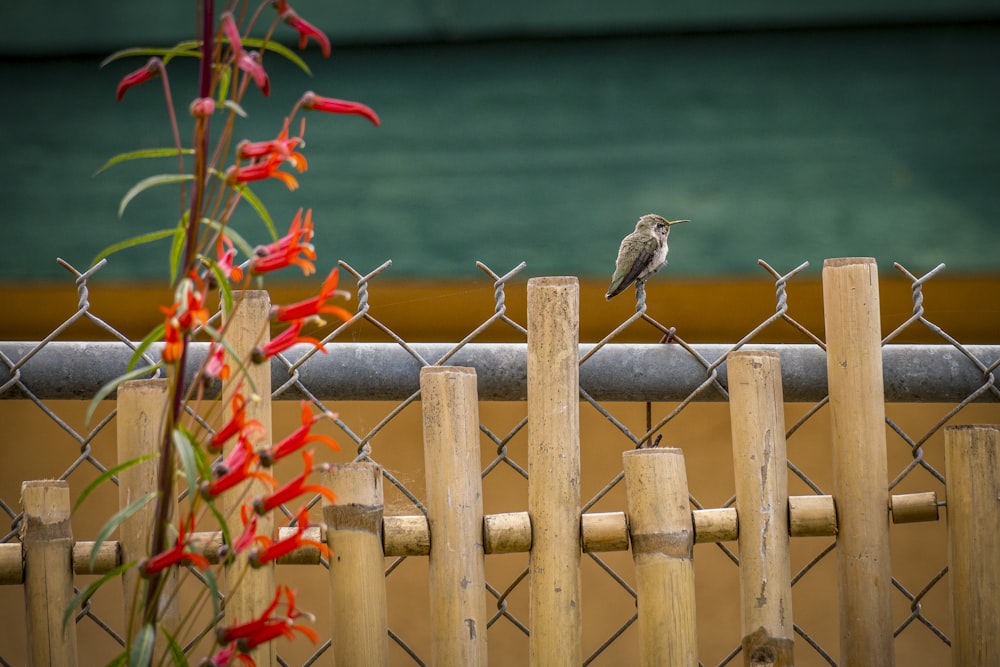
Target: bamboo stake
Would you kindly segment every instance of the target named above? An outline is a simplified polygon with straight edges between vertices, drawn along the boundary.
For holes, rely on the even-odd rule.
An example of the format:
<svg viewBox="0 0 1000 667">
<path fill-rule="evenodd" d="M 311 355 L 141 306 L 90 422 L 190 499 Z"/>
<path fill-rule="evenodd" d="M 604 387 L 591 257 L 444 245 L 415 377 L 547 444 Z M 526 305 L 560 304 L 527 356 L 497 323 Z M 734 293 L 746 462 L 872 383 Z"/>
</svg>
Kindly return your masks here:
<svg viewBox="0 0 1000 667">
<path fill-rule="evenodd" d="M 1000 425 L 980 425 L 945 428 L 945 452 L 949 553 L 949 575 L 951 583 L 954 630 L 952 638 L 952 664 L 957 667 L 986 667 L 1000 664 Z"/>
<path fill-rule="evenodd" d="M 787 494 L 787 465 L 780 358 L 775 352 L 738 351 L 729 355 L 728 362 L 736 497 L 739 525 L 739 540 L 742 641 L 744 665 L 786 667 L 794 664 L 794 653 Z"/>
<path fill-rule="evenodd" d="M 327 525 L 327 543 L 331 550 L 329 566 L 332 621 L 332 649 L 335 663 L 341 667 L 389 665 L 386 590 L 383 566 L 382 519 L 384 506 L 381 465 L 369 462 L 333 465 L 322 477 L 322 484 L 336 491 L 338 497 L 336 505 L 324 500 L 323 511 L 324 521 Z"/>
<path fill-rule="evenodd" d="M 54 667 L 75 666 L 77 662 L 76 625 L 72 617 L 63 628 L 62 617 L 74 596 L 71 562 L 72 538 L 70 518 L 70 498 L 68 482 L 61 480 L 25 481 L 21 487 L 23 515 L 21 538 L 24 556 L 24 594 L 26 610 L 28 653 L 28 665 L 34 667 L 50 666 Z"/>
<path fill-rule="evenodd" d="M 841 663 L 850 666 L 887 667 L 894 664 L 885 420 L 877 266 L 872 258 L 826 259 L 823 270 L 823 285 L 833 456 L 834 492 L 838 513 L 837 563 L 840 600 Z"/>
<path fill-rule="evenodd" d="M 259 420 L 264 425 L 264 440 L 260 446 L 270 446 L 272 435 L 270 367 L 268 363 L 256 365 L 249 362 L 252 351 L 269 340 L 270 302 L 268 292 L 261 290 L 234 292 L 234 311 L 226 314 L 227 340 L 229 344 L 227 363 L 236 371 L 240 363 L 246 364 L 247 378 L 234 371 L 234 378 L 224 388 L 223 397 L 226 406 L 224 419 L 228 420 L 232 415 L 230 399 L 237 391 L 256 394 L 255 400 L 246 400 L 246 418 Z M 275 596 L 274 565 L 269 563 L 259 568 L 251 568 L 243 555 L 226 570 L 227 587 L 225 608 L 228 623 L 247 622 L 260 616 Z M 243 529 L 238 505 L 254 497 L 268 493 L 270 489 L 262 481 L 254 479 L 247 483 L 245 496 L 240 490 L 232 490 L 223 496 L 224 511 L 229 523 L 230 534 L 239 535 Z M 261 665 L 276 664 L 274 648 L 270 642 L 257 647 L 254 659 Z M 258 518 L 258 534 L 271 536 L 274 530 L 273 513 Z M 225 454 L 235 445 L 235 441 L 227 444 Z"/>
<path fill-rule="evenodd" d="M 163 436 L 164 420 L 168 397 L 168 381 L 164 379 L 150 379 L 126 382 L 119 388 L 117 398 L 117 460 L 122 463 L 149 455 L 155 457 L 119 472 L 119 507 L 123 509 L 135 501 L 157 490 L 157 457 Z M 149 557 L 150 542 L 156 510 L 155 503 L 149 503 L 119 525 L 120 557 L 124 563 Z M 162 576 L 164 589 L 160 599 L 159 619 L 172 634 L 178 626 L 180 617 L 177 596 L 173 594 L 177 586 L 177 570 L 173 568 Z M 141 598 L 135 598 L 135 588 L 140 580 L 137 568 L 130 568 L 122 576 L 124 612 L 128 630 L 137 631 L 142 617 Z M 177 517 L 175 506 L 170 515 Z"/>
<path fill-rule="evenodd" d="M 623 455 L 623 462 L 631 540 L 636 579 L 640 663 L 645 666 L 692 666 L 698 664 L 693 556 L 694 530 L 688 496 L 688 489 L 682 449 L 676 448 L 655 448 L 626 451 Z"/>
<path fill-rule="evenodd" d="M 432 537 L 429 558 L 429 576 L 432 664 L 457 666 L 487 665 L 487 629 L 483 519 L 478 400 L 475 369 L 461 367 L 423 367 L 420 374 L 424 444 L 428 526 Z"/>
<path fill-rule="evenodd" d="M 527 350 L 528 470 L 528 506 L 533 535 L 529 563 L 530 578 L 529 589 L 529 664 L 547 667 L 561 665 L 579 666 L 582 662 L 582 632 L 580 564 L 581 552 L 580 529 L 579 386 L 578 344 L 579 332 L 579 286 L 576 278 L 568 277 L 530 278 L 527 290 L 527 311 L 528 321 Z"/>
</svg>

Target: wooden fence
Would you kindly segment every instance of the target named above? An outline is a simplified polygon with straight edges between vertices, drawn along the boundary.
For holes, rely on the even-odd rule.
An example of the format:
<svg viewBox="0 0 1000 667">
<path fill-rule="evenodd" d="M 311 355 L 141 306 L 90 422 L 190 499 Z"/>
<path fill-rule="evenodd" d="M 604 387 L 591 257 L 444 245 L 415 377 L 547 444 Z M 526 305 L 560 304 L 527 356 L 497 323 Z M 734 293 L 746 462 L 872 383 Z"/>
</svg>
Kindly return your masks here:
<svg viewBox="0 0 1000 667">
<path fill-rule="evenodd" d="M 528 284 L 528 494 L 526 511 L 485 516 L 479 452 L 479 407 L 475 369 L 449 366 L 425 366 L 420 375 L 426 479 L 426 516 L 384 516 L 381 467 L 371 462 L 337 464 L 323 475 L 340 500 L 323 506 L 324 528 L 310 527 L 308 536 L 329 544 L 330 640 L 338 665 L 385 665 L 389 658 L 384 556 L 428 556 L 432 664 L 479 665 L 487 663 L 486 555 L 529 552 L 529 665 L 577 665 L 583 663 L 580 563 L 583 552 L 631 550 L 635 568 L 640 654 L 643 665 L 698 665 L 693 544 L 738 539 L 743 665 L 793 665 L 795 649 L 789 541 L 799 536 L 836 535 L 842 665 L 894 665 L 889 542 L 890 523 L 938 520 L 938 502 L 935 493 L 888 494 L 878 284 L 873 261 L 828 259 L 823 271 L 834 478 L 833 495 L 789 496 L 780 361 L 774 352 L 736 350 L 728 359 L 736 507 L 691 510 L 682 450 L 670 447 L 648 447 L 625 452 L 622 459 L 627 505 L 622 512 L 580 513 L 578 282 L 571 278 L 535 278 Z M 945 430 L 949 573 L 953 616 L 952 665 L 1000 665 L 1000 426 L 957 426 Z M 70 529 L 70 492 L 65 481 L 29 481 L 22 487 L 22 542 L 0 545 L 0 583 L 24 585 L 30 665 L 77 665 L 75 624 L 62 628 L 62 616 L 73 594 L 74 574 L 107 573 L 144 552 L 151 518 L 139 512 L 122 525 L 118 540 L 105 542 L 90 569 L 91 542 L 74 542 Z M 121 461 L 156 451 L 166 385 L 163 380 L 141 380 L 125 385 L 118 393 L 118 446 Z M 245 619 L 267 605 L 273 596 L 274 568 L 261 568 L 257 585 L 240 585 L 240 598 L 227 599 L 226 610 Z M 155 489 L 155 460 L 131 468 L 120 476 L 119 496 L 123 506 Z M 203 533 L 194 539 L 212 561 L 218 558 L 219 534 Z M 296 550 L 278 563 L 319 564 L 318 549 Z M 270 406 L 266 397 L 254 416 L 267 422 Z M 264 374 L 256 379 L 260 396 L 270 379 Z M 260 664 L 275 664 L 274 654 L 257 655 Z"/>
</svg>

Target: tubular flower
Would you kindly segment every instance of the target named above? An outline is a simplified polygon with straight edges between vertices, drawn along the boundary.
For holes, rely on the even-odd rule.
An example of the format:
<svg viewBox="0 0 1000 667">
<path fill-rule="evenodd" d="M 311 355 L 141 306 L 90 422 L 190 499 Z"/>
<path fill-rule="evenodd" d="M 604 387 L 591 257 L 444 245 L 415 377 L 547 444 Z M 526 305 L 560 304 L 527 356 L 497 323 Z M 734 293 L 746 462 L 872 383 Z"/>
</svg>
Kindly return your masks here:
<svg viewBox="0 0 1000 667">
<path fill-rule="evenodd" d="M 241 652 L 237 652 L 237 645 L 233 643 L 217 652 L 215 655 L 201 663 L 202 667 L 229 667 L 232 663 L 234 657 L 240 660 L 244 667 L 257 667 L 256 662 L 249 656 Z"/>
<path fill-rule="evenodd" d="M 204 373 L 207 378 L 216 378 L 222 380 L 227 380 L 230 375 L 230 369 L 229 365 L 225 363 L 225 348 L 217 342 L 212 342 L 210 349 L 204 368 Z"/>
<path fill-rule="evenodd" d="M 266 544 L 265 548 L 255 548 L 248 553 L 248 562 L 253 567 L 258 567 L 266 563 L 282 557 L 303 546 L 311 546 L 317 548 L 325 556 L 329 556 L 329 549 L 326 544 L 313 540 L 302 538 L 309 525 L 308 514 L 308 508 L 304 506 L 298 513 L 296 517 L 297 524 L 295 533 L 285 538 L 275 542 L 265 538 Z"/>
<path fill-rule="evenodd" d="M 202 280 L 193 272 L 188 279 L 182 280 L 175 294 L 175 303 L 170 307 L 161 307 L 161 312 L 165 315 L 164 336 L 165 345 L 162 354 L 162 360 L 168 364 L 178 360 L 183 349 L 185 339 L 195 328 L 208 322 L 210 315 L 204 304 L 205 295 Z"/>
<path fill-rule="evenodd" d="M 232 544 L 232 549 L 234 553 L 240 553 L 244 551 L 255 543 L 267 543 L 267 538 L 256 534 L 258 519 L 257 514 L 251 513 L 249 505 L 243 504 L 240 509 L 241 515 L 241 519 L 244 525 L 244 530 L 239 537 L 234 540 Z"/>
<path fill-rule="evenodd" d="M 318 296 L 285 306 L 274 307 L 272 314 L 278 322 L 286 322 L 314 317 L 318 318 L 321 313 L 331 313 L 345 322 L 351 319 L 352 315 L 342 307 L 326 304 L 325 301 L 333 296 L 347 293 L 337 291 L 339 276 L 338 270 L 334 268 L 324 282 Z"/>
<path fill-rule="evenodd" d="M 292 323 L 287 329 L 264 345 L 254 348 L 251 354 L 251 361 L 256 364 L 264 363 L 268 359 L 288 349 L 298 343 L 309 343 L 326 355 L 326 351 L 321 342 L 313 337 L 299 336 L 304 322 L 300 320 Z"/>
<path fill-rule="evenodd" d="M 126 75 L 119 83 L 117 87 L 116 96 L 117 101 L 121 102 L 128 89 L 135 86 L 146 82 L 150 80 L 155 76 L 161 73 L 162 67 L 162 61 L 157 57 L 153 57 L 142 67 Z"/>
<path fill-rule="evenodd" d="M 269 511 L 300 496 L 305 493 L 312 492 L 320 494 L 331 502 L 336 502 L 336 494 L 328 488 L 317 484 L 305 484 L 306 479 L 313 470 L 313 451 L 306 451 L 302 453 L 305 466 L 303 473 L 286 484 L 267 497 L 254 499 L 253 508 L 258 515 L 264 515 Z"/>
<path fill-rule="evenodd" d="M 225 425 L 217 431 L 207 445 L 208 449 L 217 451 L 223 447 L 224 443 L 237 435 L 242 439 L 250 441 L 263 435 L 265 430 L 263 425 L 259 420 L 246 418 L 246 398 L 241 394 L 237 393 L 232 397 L 231 406 L 233 415 Z"/>
<path fill-rule="evenodd" d="M 300 127 L 300 132 L 298 136 L 289 138 L 288 120 L 286 119 L 283 128 L 277 139 L 257 142 L 243 141 L 237 145 L 237 156 L 241 159 L 251 159 L 256 160 L 267 157 L 267 158 L 278 157 L 291 163 L 300 173 L 308 167 L 305 157 L 300 153 L 295 151 L 296 147 L 304 145 L 303 135 L 305 126 L 304 119 Z"/>
<path fill-rule="evenodd" d="M 320 434 L 311 434 L 310 430 L 315 423 L 325 416 L 333 416 L 328 413 L 313 415 L 307 402 L 302 400 L 301 426 L 295 431 L 280 442 L 267 449 L 257 450 L 261 465 L 267 467 L 311 442 L 321 442 L 335 451 L 339 451 L 339 447 L 335 441 L 328 436 Z"/>
<path fill-rule="evenodd" d="M 179 533 L 174 547 L 139 563 L 138 567 L 141 574 L 147 577 L 152 576 L 172 566 L 188 562 L 202 571 L 207 570 L 211 563 L 202 555 L 187 550 L 188 544 L 187 535 L 194 529 L 194 515 L 190 514 L 187 521 L 180 523 Z"/>
<path fill-rule="evenodd" d="M 273 178 L 277 179 L 284 183 L 289 190 L 294 192 L 298 187 L 298 181 L 292 174 L 279 170 L 284 161 L 282 158 L 272 155 L 267 160 L 256 162 L 244 167 L 232 166 L 226 172 L 227 181 L 233 183 L 242 183 L 253 182 Z"/>
<path fill-rule="evenodd" d="M 282 636 L 291 638 L 296 631 L 302 633 L 314 643 L 318 642 L 318 635 L 309 627 L 295 622 L 297 618 L 305 617 L 312 619 L 311 615 L 297 609 L 295 603 L 295 592 L 286 586 L 280 586 L 277 591 L 275 597 L 266 609 L 257 619 L 244 623 L 216 629 L 216 640 L 223 645 L 235 643 L 239 652 L 246 652 L 262 644 Z M 285 615 L 274 615 L 279 603 L 283 591 L 287 600 Z"/>
<path fill-rule="evenodd" d="M 296 30 L 299 34 L 299 50 L 305 49 L 309 38 L 313 38 L 319 45 L 324 57 L 329 57 L 331 53 L 331 45 L 327 36 L 312 24 L 299 17 L 296 12 L 289 7 L 287 2 L 283 2 L 278 5 L 279 16 L 284 22 Z"/>
<path fill-rule="evenodd" d="M 314 247 L 310 242 L 314 232 L 310 209 L 306 211 L 305 219 L 302 215 L 302 209 L 299 209 L 286 235 L 273 243 L 256 247 L 254 256 L 250 261 L 250 272 L 260 274 L 275 271 L 294 265 L 299 266 L 307 276 L 315 272 L 315 266 L 311 260 L 317 259 Z"/>
<path fill-rule="evenodd" d="M 236 250 L 232 241 L 227 235 L 220 235 L 217 245 L 216 254 L 216 265 L 221 273 L 227 278 L 238 282 L 242 280 L 243 276 L 243 270 L 239 267 L 234 265 L 234 261 Z"/>
<path fill-rule="evenodd" d="M 369 107 L 361 103 L 319 96 L 311 91 L 307 91 L 300 100 L 301 108 L 329 113 L 362 115 L 376 126 L 380 126 L 380 120 L 377 114 Z"/>
<path fill-rule="evenodd" d="M 251 470 L 252 465 L 256 462 L 257 458 L 249 441 L 244 438 L 240 438 L 235 447 L 226 458 L 223 463 L 216 467 L 216 477 L 210 481 L 203 481 L 200 487 L 201 495 L 207 499 L 213 498 L 241 483 L 252 478 L 260 479 L 272 486 L 277 486 L 275 480 L 268 474 Z"/>
<path fill-rule="evenodd" d="M 259 54 L 254 52 L 248 52 L 243 49 L 242 42 L 235 20 L 231 12 L 224 12 L 221 17 L 222 30 L 232 49 L 237 67 L 252 77 L 255 83 L 265 96 L 269 96 L 269 80 L 265 71 L 259 60 Z"/>
</svg>

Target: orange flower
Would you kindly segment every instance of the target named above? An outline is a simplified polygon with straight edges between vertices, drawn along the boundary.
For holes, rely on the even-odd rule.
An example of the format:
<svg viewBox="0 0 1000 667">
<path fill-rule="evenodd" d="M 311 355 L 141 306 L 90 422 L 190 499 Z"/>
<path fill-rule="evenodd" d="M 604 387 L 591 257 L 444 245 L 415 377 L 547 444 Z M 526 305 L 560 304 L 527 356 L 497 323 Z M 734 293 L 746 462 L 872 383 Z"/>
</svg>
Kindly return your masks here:
<svg viewBox="0 0 1000 667">
<path fill-rule="evenodd" d="M 250 442 L 244 438 L 240 438 L 237 444 L 224 461 L 215 468 L 216 476 L 212 481 L 202 481 L 200 488 L 201 495 L 207 499 L 211 499 L 241 483 L 252 478 L 260 479 L 272 486 L 277 486 L 275 480 L 268 474 L 251 470 L 251 466 L 258 460 Z"/>
<path fill-rule="evenodd" d="M 318 635 L 310 627 L 295 623 L 296 619 L 303 617 L 311 618 L 311 615 L 298 610 L 295 603 L 295 593 L 288 586 L 280 586 L 270 604 L 257 619 L 241 624 L 217 628 L 216 637 L 219 644 L 226 645 L 236 642 L 237 651 L 246 652 L 259 645 L 273 640 L 279 637 L 292 637 L 295 631 L 302 633 L 314 643 L 318 640 Z M 283 591 L 287 601 L 285 615 L 274 615 L 279 603 Z"/>
<path fill-rule="evenodd" d="M 323 284 L 318 296 L 285 306 L 277 306 L 271 312 L 277 321 L 284 322 L 316 317 L 323 313 L 333 314 L 345 322 L 351 319 L 352 315 L 342 307 L 325 304 L 326 300 L 337 294 L 337 288 L 339 276 L 339 271 L 335 268 L 331 272 Z"/>
<path fill-rule="evenodd" d="M 282 352 L 299 343 L 310 343 L 326 355 L 326 351 L 321 342 L 313 337 L 299 336 L 304 322 L 300 320 L 295 322 L 283 332 L 264 345 L 256 347 L 251 354 L 251 361 L 256 364 L 264 363 L 268 359 Z"/>
<path fill-rule="evenodd" d="M 296 517 L 297 526 L 294 534 L 276 542 L 263 538 L 267 546 L 262 549 L 256 548 L 250 551 L 248 555 L 248 561 L 252 567 L 258 567 L 268 562 L 273 561 L 284 556 L 298 548 L 305 546 L 317 547 L 324 556 L 329 556 L 329 549 L 325 543 L 303 538 L 304 532 L 309 527 L 308 508 L 304 506 L 299 511 Z"/>
<path fill-rule="evenodd" d="M 246 399 L 242 394 L 236 393 L 231 400 L 231 406 L 233 414 L 230 420 L 221 428 L 215 434 L 209 442 L 207 446 L 210 451 L 221 449 L 228 440 L 237 435 L 242 439 L 250 441 L 263 435 L 265 430 L 263 424 L 255 419 L 246 420 Z"/>
<path fill-rule="evenodd" d="M 361 103 L 319 96 L 310 90 L 304 94 L 300 101 L 303 109 L 319 111 L 329 113 L 362 115 L 376 126 L 380 126 L 380 120 L 377 114 L 369 107 Z"/>
<path fill-rule="evenodd" d="M 161 357 L 165 363 L 173 363 L 179 359 L 187 337 L 195 328 L 208 322 L 210 315 L 204 304 L 205 297 L 203 281 L 193 271 L 189 277 L 181 281 L 175 294 L 175 303 L 170 307 L 161 307 L 161 311 L 165 316 L 164 340 L 165 344 Z"/>
<path fill-rule="evenodd" d="M 299 209 L 290 227 L 288 234 L 273 243 L 257 247 L 249 265 L 251 272 L 259 274 L 271 272 L 294 265 L 299 266 L 303 271 L 303 275 L 309 275 L 315 272 L 315 266 L 311 260 L 316 260 L 315 249 L 310 242 L 313 236 L 313 226 L 310 208 L 306 213 L 304 221 L 302 215 L 302 209 Z"/>
<path fill-rule="evenodd" d="M 194 515 L 190 514 L 187 521 L 180 523 L 179 533 L 174 547 L 139 563 L 139 572 L 144 576 L 149 577 L 174 565 L 178 565 L 186 561 L 202 571 L 208 569 L 210 563 L 203 555 L 187 550 L 188 544 L 187 535 L 194 530 Z"/>
<path fill-rule="evenodd" d="M 311 427 L 326 414 L 313 415 L 308 402 L 302 400 L 301 419 L 301 426 L 295 431 L 280 442 L 267 449 L 258 450 L 258 455 L 262 466 L 269 467 L 282 458 L 296 451 L 310 442 L 321 442 L 335 451 L 339 451 L 339 446 L 331 437 L 320 434 L 310 434 Z"/>
<path fill-rule="evenodd" d="M 253 508 L 258 515 L 264 515 L 269 511 L 300 496 L 305 493 L 312 492 L 320 494 L 332 502 L 336 500 L 336 494 L 328 488 L 317 484 L 305 484 L 306 479 L 313 469 L 313 452 L 309 450 L 302 453 L 305 466 L 304 472 L 265 498 L 255 498 L 253 502 Z"/>
</svg>

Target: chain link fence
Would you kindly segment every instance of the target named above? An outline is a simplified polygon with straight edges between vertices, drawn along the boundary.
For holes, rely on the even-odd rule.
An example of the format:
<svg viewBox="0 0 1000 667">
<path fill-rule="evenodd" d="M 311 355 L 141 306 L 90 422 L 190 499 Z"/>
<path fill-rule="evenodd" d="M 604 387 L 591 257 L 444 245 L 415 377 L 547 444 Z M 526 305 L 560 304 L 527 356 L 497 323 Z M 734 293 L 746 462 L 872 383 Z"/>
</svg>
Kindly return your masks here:
<svg viewBox="0 0 1000 667">
<path fill-rule="evenodd" d="M 341 270 L 356 281 L 357 313 L 321 340 L 331 353 L 324 355 L 309 346 L 297 346 L 272 363 L 272 397 L 278 401 L 307 400 L 324 412 L 341 413 L 329 428 L 350 460 L 382 462 L 387 492 L 387 514 L 423 514 L 421 471 L 400 467 L 408 447 L 419 452 L 419 429 L 406 435 L 419 411 L 419 369 L 431 365 L 465 365 L 477 368 L 482 409 L 483 479 L 487 511 L 523 510 L 527 476 L 524 343 L 493 343 L 488 339 L 502 326 L 505 340 L 525 338 L 526 328 L 507 313 L 507 290 L 524 288 L 516 279 L 524 263 L 502 274 L 477 263 L 493 290 L 493 313 L 455 344 L 410 343 L 380 318 L 372 296 L 391 261 L 365 274 L 342 261 Z M 764 346 L 781 352 L 786 391 L 790 485 L 805 494 L 829 494 L 831 485 L 822 416 L 827 403 L 823 336 L 794 319 L 789 291 L 807 263 L 783 273 L 760 260 L 760 266 L 773 280 L 775 307 L 734 344 L 696 344 L 648 313 L 645 294 L 638 293 L 635 313 L 597 342 L 580 345 L 580 414 L 600 426 L 582 431 L 581 456 L 585 477 L 583 511 L 624 509 L 620 452 L 626 449 L 678 443 L 671 441 L 681 429 L 706 430 L 705 420 L 724 423 L 727 354 L 757 344 L 764 329 L 785 326 L 802 344 Z M 965 345 L 935 324 L 925 310 L 923 288 L 944 266 L 919 276 L 896 264 L 912 287 L 912 313 L 884 337 L 889 451 L 889 491 L 944 491 L 940 432 L 975 407 L 994 422 L 1000 421 L 999 345 Z M 90 308 L 90 280 L 100 266 L 81 272 L 63 263 L 75 275 L 78 309 L 40 342 L 0 343 L 0 398 L 32 403 L 65 440 L 30 445 L 51 466 L 54 460 L 75 493 L 116 463 L 97 443 L 102 434 L 114 433 L 115 409 L 100 411 L 90 427 L 80 427 L 78 405 L 123 370 L 136 345 Z M 893 576 L 897 651 L 903 656 L 907 642 L 924 647 L 929 636 L 938 648 L 922 655 L 947 657 L 949 628 L 947 560 L 942 530 L 927 523 L 928 537 L 893 544 L 894 568 L 918 560 L 921 567 L 906 567 L 907 576 Z M 584 577 L 585 664 L 623 664 L 632 655 L 626 647 L 637 616 L 630 558 L 622 553 L 586 553 Z M 837 665 L 837 635 L 830 606 L 809 610 L 812 597 L 837 604 L 830 577 L 834 538 L 793 539 L 794 587 L 799 664 Z M 697 545 L 700 602 L 713 614 L 701 623 L 704 664 L 736 665 L 740 651 L 738 605 L 717 600 L 726 587 L 735 587 L 739 560 L 730 543 Z M 489 616 L 491 661 L 523 664 L 530 629 L 526 607 L 527 553 L 487 558 L 488 593 L 496 603 Z M 419 601 L 409 580 L 427 576 L 417 557 L 398 557 L 386 562 L 394 663 L 425 665 L 430 659 Z M 720 501 L 733 482 L 722 461 L 707 476 L 692 469 L 692 508 L 732 507 L 736 496 Z M 109 640 L 108 657 L 124 644 L 121 614 L 95 597 L 77 614 L 78 627 L 89 624 Z M 0 493 L 0 507 L 9 520 L 0 543 L 18 542 L 22 518 L 16 496 Z M 59 340 L 67 329 L 85 319 L 107 336 L 104 342 L 83 343 Z M 311 664 L 328 661 L 329 642 L 302 656 L 283 644 L 280 664 Z M 914 327 L 928 330 L 939 340 L 937 345 L 897 345 L 892 343 Z M 319 610 L 326 604 L 308 578 L 323 575 L 294 573 L 303 583 L 303 607 Z M 354 343 L 351 335 L 364 326 L 388 342 Z M 20 649 L 0 646 L 0 664 L 12 664 Z M 616 343 L 626 331 L 649 341 L 644 345 Z M 647 353 L 652 346 L 669 346 L 671 354 L 653 359 Z M 592 602 L 600 600 L 599 621 L 587 621 Z M 363 414 L 345 406 L 367 401 L 371 409 Z M 691 466 L 713 467 L 695 454 Z M 151 366 L 157 347 L 146 353 Z M 7 441 L 5 450 L 23 445 Z"/>
</svg>

